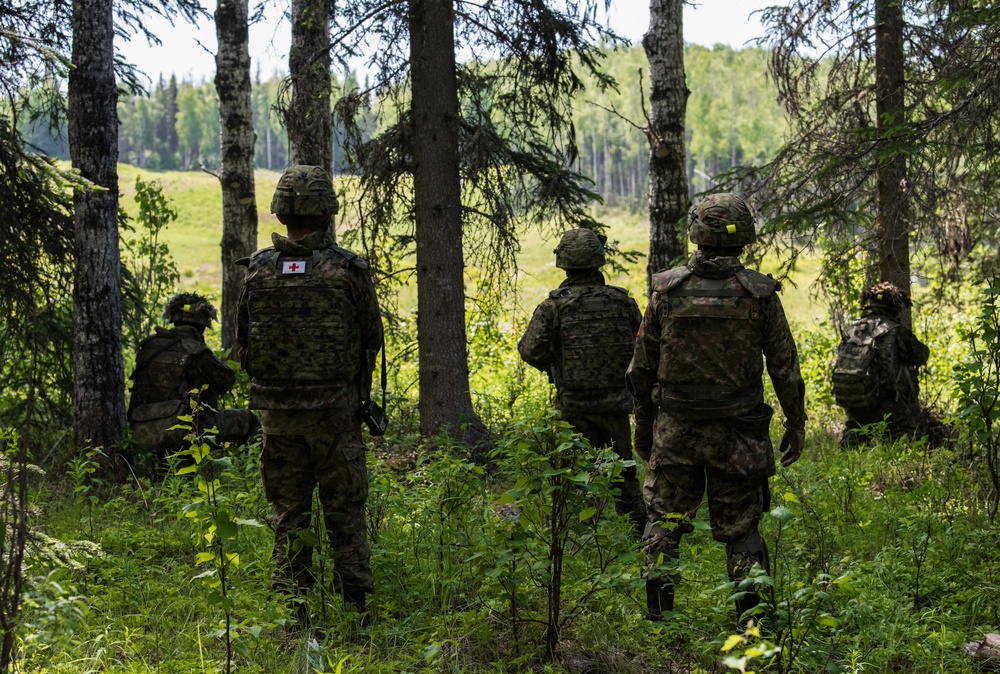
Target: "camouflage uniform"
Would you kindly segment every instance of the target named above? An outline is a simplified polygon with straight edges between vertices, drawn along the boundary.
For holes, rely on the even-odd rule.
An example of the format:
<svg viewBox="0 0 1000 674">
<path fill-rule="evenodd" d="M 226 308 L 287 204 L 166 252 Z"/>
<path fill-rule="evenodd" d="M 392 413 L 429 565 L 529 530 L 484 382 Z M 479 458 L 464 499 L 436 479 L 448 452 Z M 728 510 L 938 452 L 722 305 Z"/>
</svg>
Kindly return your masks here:
<svg viewBox="0 0 1000 674">
<path fill-rule="evenodd" d="M 772 411 L 764 402 L 763 376 L 765 363 L 790 431 L 798 436 L 796 451 L 800 451 L 805 418 L 804 389 L 795 345 L 778 296 L 779 284 L 769 277 L 743 267 L 736 256 L 708 257 L 699 249 L 686 265 L 653 275 L 651 297 L 640 327 L 627 377 L 636 401 L 637 444 L 641 428 L 652 427 L 651 454 L 643 491 L 648 511 L 646 558 L 652 567 L 647 582 L 648 618 L 659 619 L 660 603 L 664 611 L 672 609 L 674 576 L 661 576 L 657 564 L 677 558 L 682 535 L 693 530 L 691 522 L 707 492 L 713 538 L 727 544 L 728 572 L 732 579 L 743 577 L 755 561 L 767 568 L 767 551 L 757 527 L 769 494 L 766 480 L 775 472 L 773 451 L 768 431 Z M 737 252 L 752 239 L 752 219 L 749 236 L 727 247 Z M 750 210 L 738 199 L 741 212 Z"/>
<path fill-rule="evenodd" d="M 880 289 L 887 287 L 900 294 L 899 302 L 910 304 L 906 293 L 889 284 L 879 284 L 867 290 L 861 317 L 852 323 L 848 330 L 861 328 L 875 334 L 874 341 L 875 360 L 878 372 L 880 402 L 872 407 L 844 407 L 847 417 L 846 430 L 840 441 L 843 446 L 855 446 L 859 440 L 857 431 L 860 427 L 883 421 L 888 414 L 887 427 L 890 438 L 913 436 L 918 431 L 920 411 L 917 369 L 926 364 L 929 357 L 929 348 L 919 340 L 910 329 L 900 323 L 898 314 L 901 307 L 896 307 L 891 301 L 879 301 Z"/>
<path fill-rule="evenodd" d="M 160 462 L 167 456 L 184 448 L 184 437 L 187 431 L 179 429 L 171 430 L 180 414 L 190 414 L 192 397 L 200 403 L 201 411 L 195 422 L 198 429 L 217 427 L 216 441 L 245 444 L 260 430 L 260 422 L 251 410 L 239 409 L 218 410 L 219 400 L 235 383 L 235 373 L 207 347 L 200 326 L 179 324 L 172 328 L 156 327 L 154 333 L 140 344 L 132 377 L 133 383 L 128 412 L 128 417 L 136 442 Z M 190 392 L 195 389 L 199 390 L 194 396 Z M 193 294 L 178 297 L 198 297 Z"/>
<path fill-rule="evenodd" d="M 563 417 L 595 447 L 611 447 L 622 459 L 633 460 L 629 416 L 632 406 L 631 396 L 626 387 L 625 372 L 634 347 L 634 335 L 642 318 L 637 305 L 625 289 L 606 285 L 603 275 L 597 267 L 567 268 L 557 248 L 557 265 L 567 269 L 568 278 L 536 308 L 527 328 L 518 345 L 519 354 L 526 363 L 547 373 L 556 387 L 556 405 Z M 616 485 L 622 492 L 615 505 L 618 513 L 628 515 L 640 533 L 646 522 L 646 512 L 635 466 L 624 469 L 621 483 Z M 572 230 L 567 236 L 584 236 L 599 241 L 590 230 Z M 603 246 L 600 255 L 586 264 L 604 261 Z"/>
<path fill-rule="evenodd" d="M 302 592 L 312 586 L 310 537 L 299 536 L 311 527 L 312 493 L 317 484 L 328 538 L 334 557 L 334 585 L 363 611 L 364 593 L 374 592 L 365 510 L 368 487 L 366 459 L 358 413 L 361 401 L 369 395 L 376 354 L 381 347 L 382 329 L 377 300 L 366 262 L 351 252 L 336 246 L 326 231 L 316 231 L 297 241 L 272 233 L 273 246 L 256 252 L 249 260 L 247 277 L 239 303 L 237 329 L 238 354 L 251 377 L 250 406 L 262 410 L 263 440 L 261 471 L 265 494 L 271 504 L 274 534 L 272 587 Z M 281 179 L 301 177 L 322 170 L 315 167 L 290 167 Z M 280 202 L 281 181 L 271 211 L 289 213 L 296 204 Z M 297 209 L 309 213 L 310 202 Z M 326 172 L 326 191 L 331 189 Z"/>
</svg>

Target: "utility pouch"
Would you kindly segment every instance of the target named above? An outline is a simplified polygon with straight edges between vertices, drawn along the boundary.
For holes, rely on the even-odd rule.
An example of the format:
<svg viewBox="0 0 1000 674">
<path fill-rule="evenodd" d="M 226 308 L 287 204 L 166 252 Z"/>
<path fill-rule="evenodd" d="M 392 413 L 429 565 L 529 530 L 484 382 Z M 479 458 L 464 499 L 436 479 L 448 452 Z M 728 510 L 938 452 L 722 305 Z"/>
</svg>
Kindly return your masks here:
<svg viewBox="0 0 1000 674">
<path fill-rule="evenodd" d="M 372 436 L 380 436 L 384 435 L 388 425 L 388 419 L 382 407 L 374 401 L 362 402 L 359 413 L 361 420 L 366 424 Z"/>
</svg>

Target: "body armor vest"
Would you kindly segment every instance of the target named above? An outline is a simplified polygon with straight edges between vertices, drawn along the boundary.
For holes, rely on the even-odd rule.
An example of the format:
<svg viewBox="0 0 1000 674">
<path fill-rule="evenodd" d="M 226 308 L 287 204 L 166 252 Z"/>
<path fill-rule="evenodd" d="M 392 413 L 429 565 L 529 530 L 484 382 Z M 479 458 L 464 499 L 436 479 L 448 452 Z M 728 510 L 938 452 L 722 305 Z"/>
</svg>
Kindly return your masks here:
<svg viewBox="0 0 1000 674">
<path fill-rule="evenodd" d="M 724 278 L 709 278 L 693 274 L 689 269 L 680 268 L 654 276 L 654 290 L 660 292 L 662 309 L 658 382 L 653 394 L 658 405 L 672 415 L 692 419 L 722 418 L 743 414 L 763 401 L 762 375 L 764 370 L 762 302 L 778 285 L 773 279 L 749 270 L 741 269 Z"/>
<path fill-rule="evenodd" d="M 624 391 L 626 386 L 626 372 L 634 350 L 634 336 L 630 325 L 631 305 L 627 291 L 613 286 L 573 286 L 555 290 L 550 294 L 558 303 L 560 357 L 555 364 L 553 373 L 556 386 L 561 395 L 586 392 Z"/>
<path fill-rule="evenodd" d="M 251 404 L 263 409 L 290 409 L 315 407 L 312 402 L 284 396 L 283 402 L 276 402 L 264 391 L 294 389 L 300 387 L 320 391 L 326 387 L 342 388 L 345 383 L 355 381 L 360 369 L 360 331 L 350 294 L 349 261 L 332 246 L 322 250 L 313 250 L 311 256 L 286 255 L 271 248 L 258 252 L 250 261 L 247 279 L 249 322 L 247 370 L 251 377 Z"/>
<path fill-rule="evenodd" d="M 190 390 L 200 384 L 192 374 L 191 360 L 195 356 L 210 349 L 205 343 L 189 335 L 179 334 L 177 330 L 157 328 L 156 333 L 141 342 L 132 376 L 133 382 L 129 408 L 129 418 L 143 407 L 164 403 L 174 403 L 178 405 L 189 400 Z M 218 396 L 209 390 L 200 393 L 200 400 L 211 408 L 217 406 Z M 171 406 L 160 405 L 165 409 Z"/>
</svg>

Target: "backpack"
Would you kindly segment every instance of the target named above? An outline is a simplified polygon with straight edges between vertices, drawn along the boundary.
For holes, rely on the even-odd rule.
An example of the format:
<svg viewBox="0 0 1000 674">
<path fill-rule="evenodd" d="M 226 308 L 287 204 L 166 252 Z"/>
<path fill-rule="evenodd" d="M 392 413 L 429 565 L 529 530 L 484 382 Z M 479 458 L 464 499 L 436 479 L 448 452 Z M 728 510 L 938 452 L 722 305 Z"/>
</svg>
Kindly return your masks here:
<svg viewBox="0 0 1000 674">
<path fill-rule="evenodd" d="M 832 374 L 832 387 L 836 403 L 842 407 L 852 409 L 873 407 L 879 404 L 883 397 L 883 385 L 879 360 L 877 340 L 893 331 L 897 324 L 878 318 L 863 318 L 847 328 L 837 351 Z"/>
</svg>

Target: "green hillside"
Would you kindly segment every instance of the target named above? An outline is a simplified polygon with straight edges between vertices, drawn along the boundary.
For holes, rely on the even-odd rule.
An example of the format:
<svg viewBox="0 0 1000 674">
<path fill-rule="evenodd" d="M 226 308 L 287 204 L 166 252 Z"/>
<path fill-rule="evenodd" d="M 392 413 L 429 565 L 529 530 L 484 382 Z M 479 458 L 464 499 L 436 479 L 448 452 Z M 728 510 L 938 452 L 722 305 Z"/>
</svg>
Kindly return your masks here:
<svg viewBox="0 0 1000 674">
<path fill-rule="evenodd" d="M 222 211 L 221 192 L 216 177 L 204 172 L 150 171 L 127 165 L 119 165 L 122 205 L 131 213 L 137 211 L 133 197 L 136 176 L 159 182 L 178 213 L 178 219 L 166 231 L 165 238 L 181 271 L 183 289 L 204 291 L 218 296 L 221 274 L 219 247 L 222 233 Z M 531 230 L 523 233 L 519 258 L 519 285 L 517 295 L 525 311 L 529 311 L 547 291 L 557 286 L 564 277 L 563 272 L 555 267 L 553 249 L 558 240 Z M 618 242 L 623 250 L 644 252 L 648 250 L 648 223 L 642 211 L 595 206 L 595 216 L 608 225 L 609 238 Z M 816 322 L 823 314 L 823 310 L 809 299 L 809 287 L 818 272 L 818 258 L 803 257 L 791 284 L 786 282 L 782 297 L 788 313 L 795 321 Z M 260 246 L 270 245 L 270 232 L 284 230 L 269 210 L 270 199 L 280 172 L 258 169 L 255 174 L 259 220 L 258 241 Z M 645 295 L 645 260 L 641 259 L 625 273 L 610 276 L 608 282 L 628 288 L 639 298 Z M 351 226 L 351 210 L 348 204 L 342 211 L 339 229 Z M 403 310 L 415 302 L 415 293 L 405 291 L 401 297 Z M 349 179 L 337 177 L 338 194 L 349 189 Z M 765 267 L 764 271 L 775 271 L 777 263 Z"/>
</svg>

